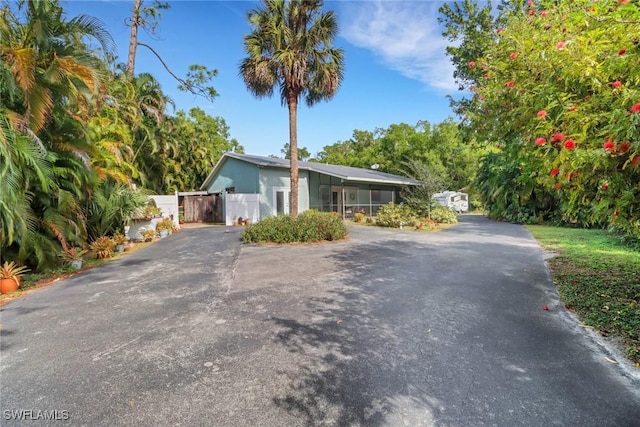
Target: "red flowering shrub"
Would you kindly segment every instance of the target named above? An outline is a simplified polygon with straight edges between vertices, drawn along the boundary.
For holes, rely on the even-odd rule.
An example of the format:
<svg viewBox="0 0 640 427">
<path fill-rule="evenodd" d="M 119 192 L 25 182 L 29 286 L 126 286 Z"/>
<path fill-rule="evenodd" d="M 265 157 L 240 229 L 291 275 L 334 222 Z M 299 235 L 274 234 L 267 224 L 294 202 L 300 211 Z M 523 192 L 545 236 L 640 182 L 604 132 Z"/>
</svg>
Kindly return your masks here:
<svg viewBox="0 0 640 427">
<path fill-rule="evenodd" d="M 614 211 L 619 212 L 614 227 L 640 237 L 640 138 L 637 133 L 640 128 L 640 66 L 640 42 L 634 40 L 640 32 L 640 2 L 573 0 L 569 2 L 534 2 L 523 10 L 501 15 L 499 37 L 489 30 L 486 39 L 473 45 L 482 50 L 470 50 L 473 59 L 483 65 L 483 74 L 490 75 L 490 79 L 471 77 L 469 83 L 474 85 L 478 97 L 469 103 L 459 102 L 460 111 L 467 123 L 471 123 L 476 139 L 493 148 L 500 140 L 501 150 L 486 159 L 493 162 L 486 168 L 484 202 L 493 217 L 518 220 L 529 212 L 541 212 L 541 206 L 550 206 L 552 210 L 544 218 L 589 226 L 610 227 Z M 531 205 L 513 206 L 515 198 Z M 532 188 L 541 191 L 533 197 L 530 192 Z M 465 69 L 466 60 L 459 61 L 460 68 Z M 512 177 L 503 171 L 513 171 Z"/>
</svg>

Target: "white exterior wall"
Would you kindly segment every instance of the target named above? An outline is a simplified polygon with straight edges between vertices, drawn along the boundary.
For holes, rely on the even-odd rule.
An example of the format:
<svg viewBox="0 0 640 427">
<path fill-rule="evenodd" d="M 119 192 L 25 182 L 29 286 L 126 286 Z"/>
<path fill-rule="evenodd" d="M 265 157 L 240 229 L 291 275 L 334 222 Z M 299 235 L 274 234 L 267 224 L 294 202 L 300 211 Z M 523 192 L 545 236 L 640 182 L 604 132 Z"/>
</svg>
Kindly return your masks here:
<svg viewBox="0 0 640 427">
<path fill-rule="evenodd" d="M 275 188 L 285 188 L 290 189 L 290 173 L 288 169 L 270 169 L 265 168 L 260 169 L 259 186 L 259 192 L 261 196 L 260 203 L 260 217 L 263 218 L 276 215 L 276 210 L 273 193 Z M 299 201 L 299 213 L 303 212 L 309 209 L 309 192 L 308 171 L 299 171 L 298 195 Z"/>
<path fill-rule="evenodd" d="M 179 229 L 178 200 L 178 194 L 176 193 L 172 195 L 154 195 L 150 196 L 155 202 L 157 207 L 160 208 L 162 214 L 162 218 L 169 217 L 173 214 L 173 222 L 175 227 Z"/>
<path fill-rule="evenodd" d="M 234 220 L 241 217 L 245 219 L 249 218 L 253 224 L 260 220 L 260 194 L 246 194 L 228 193 L 224 199 L 225 207 L 225 222 L 228 227 L 234 225 Z"/>
</svg>

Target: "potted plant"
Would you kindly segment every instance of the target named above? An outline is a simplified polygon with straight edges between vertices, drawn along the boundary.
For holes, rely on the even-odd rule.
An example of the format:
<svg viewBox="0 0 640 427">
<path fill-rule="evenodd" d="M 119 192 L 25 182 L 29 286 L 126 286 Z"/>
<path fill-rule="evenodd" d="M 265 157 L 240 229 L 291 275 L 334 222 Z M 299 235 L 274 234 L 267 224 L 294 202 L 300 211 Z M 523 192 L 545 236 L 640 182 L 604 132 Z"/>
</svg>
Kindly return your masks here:
<svg viewBox="0 0 640 427">
<path fill-rule="evenodd" d="M 19 283 L 20 277 L 26 272 L 30 270 L 27 267 L 23 266 L 18 266 L 14 261 L 10 262 L 6 261 L 0 269 L 0 293 L 4 294 L 16 291 L 19 287 Z"/>
<path fill-rule="evenodd" d="M 173 222 L 170 218 L 166 217 L 168 218 L 164 218 L 156 224 L 156 230 L 160 235 L 161 238 L 168 236 L 168 234 L 174 230 L 174 226 Z"/>
<path fill-rule="evenodd" d="M 113 238 L 112 238 L 116 246 L 116 251 L 122 253 L 125 249 L 125 245 L 127 241 L 127 237 L 118 230 L 114 233 Z"/>
<path fill-rule="evenodd" d="M 78 270 L 82 268 L 83 256 L 89 251 L 79 247 L 70 247 L 63 249 L 61 256 L 65 262 L 75 269 Z"/>
<path fill-rule="evenodd" d="M 114 241 L 110 237 L 106 236 L 102 236 L 97 238 L 94 242 L 91 243 L 91 249 L 95 251 L 96 257 L 102 259 L 110 257 L 114 251 L 116 245 Z"/>
<path fill-rule="evenodd" d="M 151 242 L 155 236 L 156 235 L 156 231 L 151 229 L 144 229 L 140 232 L 145 242 Z"/>
</svg>

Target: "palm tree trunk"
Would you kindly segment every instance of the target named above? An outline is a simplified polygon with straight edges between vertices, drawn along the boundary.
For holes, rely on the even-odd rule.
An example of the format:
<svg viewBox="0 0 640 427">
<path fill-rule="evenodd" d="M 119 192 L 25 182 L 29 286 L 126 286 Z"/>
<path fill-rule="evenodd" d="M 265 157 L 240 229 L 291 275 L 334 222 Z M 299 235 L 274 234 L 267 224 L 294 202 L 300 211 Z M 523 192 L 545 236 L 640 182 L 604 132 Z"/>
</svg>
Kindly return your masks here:
<svg viewBox="0 0 640 427">
<path fill-rule="evenodd" d="M 135 0 L 134 3 L 133 15 L 131 21 L 131 30 L 130 34 L 129 47 L 127 67 L 127 73 L 132 77 L 134 74 L 135 64 L 135 60 L 137 45 L 138 40 L 137 39 L 138 28 L 140 21 L 140 8 L 143 0 Z"/>
<path fill-rule="evenodd" d="M 297 133 L 297 96 L 293 95 L 289 95 L 288 99 L 289 119 L 289 124 L 290 142 L 289 146 L 290 152 L 290 168 L 291 190 L 291 198 L 290 215 L 295 218 L 298 214 L 298 180 L 299 176 L 298 171 L 298 156 Z"/>
</svg>

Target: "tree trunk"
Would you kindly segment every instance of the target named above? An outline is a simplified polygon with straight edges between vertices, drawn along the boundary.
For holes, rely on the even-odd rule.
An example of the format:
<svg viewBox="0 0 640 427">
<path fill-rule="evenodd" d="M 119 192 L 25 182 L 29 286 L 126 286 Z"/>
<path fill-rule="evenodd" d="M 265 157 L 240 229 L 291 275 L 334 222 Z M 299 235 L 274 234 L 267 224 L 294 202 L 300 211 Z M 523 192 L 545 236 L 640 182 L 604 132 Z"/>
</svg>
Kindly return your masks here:
<svg viewBox="0 0 640 427">
<path fill-rule="evenodd" d="M 135 0 L 134 3 L 133 15 L 131 19 L 131 30 L 130 34 L 129 47 L 127 67 L 127 72 L 132 78 L 134 75 L 135 65 L 135 61 L 137 45 L 137 38 L 138 28 L 140 21 L 140 10 L 143 0 Z"/>
<path fill-rule="evenodd" d="M 289 95 L 288 99 L 289 117 L 289 125 L 290 141 L 289 145 L 290 161 L 291 197 L 290 215 L 295 218 L 298 214 L 298 162 L 297 127 L 297 96 L 293 95 Z"/>
</svg>

